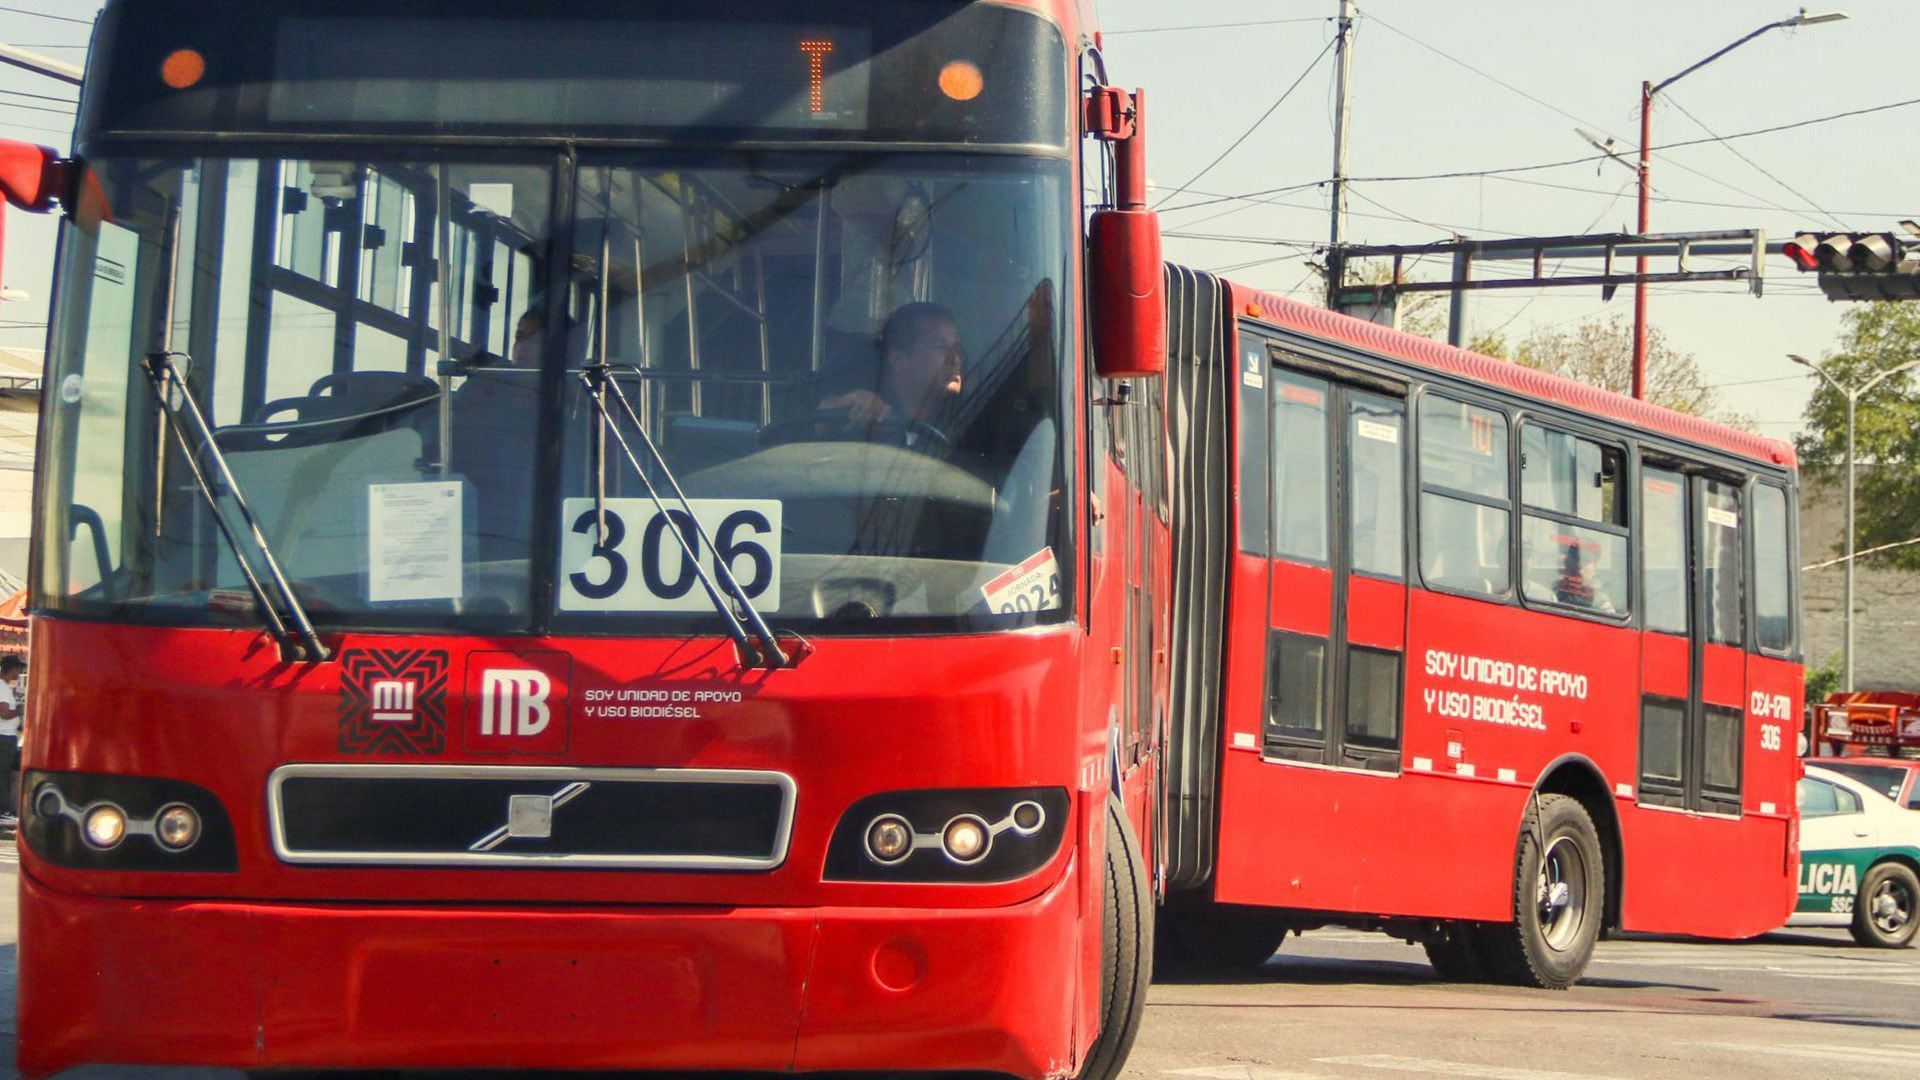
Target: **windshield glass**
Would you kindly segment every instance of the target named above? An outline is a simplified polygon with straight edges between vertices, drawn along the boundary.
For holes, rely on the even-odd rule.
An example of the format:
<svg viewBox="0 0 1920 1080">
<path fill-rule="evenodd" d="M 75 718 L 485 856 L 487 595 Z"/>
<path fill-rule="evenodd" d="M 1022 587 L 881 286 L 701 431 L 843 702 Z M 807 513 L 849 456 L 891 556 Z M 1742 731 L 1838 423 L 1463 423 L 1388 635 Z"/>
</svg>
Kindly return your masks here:
<svg viewBox="0 0 1920 1080">
<path fill-rule="evenodd" d="M 1064 168 L 1059 162 L 935 155 L 776 156 L 734 160 L 587 163 L 561 170 L 550 160 L 120 160 L 92 163 L 102 197 L 66 225 L 51 379 L 44 536 L 38 593 L 45 610 L 173 621 L 253 623 L 253 598 L 212 514 L 237 515 L 225 491 L 216 510 L 202 497 L 137 365 L 150 350 L 170 350 L 293 590 L 320 627 L 468 628 L 505 631 L 717 632 L 718 615 L 675 531 L 684 528 L 709 572 L 721 560 L 772 624 L 811 632 L 992 629 L 1063 617 L 1067 594 L 1059 296 L 1067 262 Z M 582 377 L 604 368 L 633 411 L 597 409 Z M 677 481 L 690 502 L 656 505 L 646 482 L 667 493 Z"/>
<path fill-rule="evenodd" d="M 1851 777 L 1891 799 L 1897 800 L 1908 773 L 1905 768 L 1832 762 L 1821 762 L 1821 767 Z"/>
</svg>

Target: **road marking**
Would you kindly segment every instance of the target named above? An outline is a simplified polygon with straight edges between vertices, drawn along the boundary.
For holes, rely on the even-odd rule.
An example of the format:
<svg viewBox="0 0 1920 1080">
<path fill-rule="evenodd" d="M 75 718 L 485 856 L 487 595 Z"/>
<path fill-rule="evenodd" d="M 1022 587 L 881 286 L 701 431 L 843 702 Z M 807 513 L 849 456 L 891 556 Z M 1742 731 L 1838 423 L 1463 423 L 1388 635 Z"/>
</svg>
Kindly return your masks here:
<svg viewBox="0 0 1920 1080">
<path fill-rule="evenodd" d="M 1484 1080 L 1607 1080 L 1596 1075 L 1544 1071 L 1531 1068 L 1518 1068 L 1388 1055 L 1359 1055 L 1313 1059 L 1316 1064 L 1346 1066 L 1425 1074 L 1480 1078 Z"/>
<path fill-rule="evenodd" d="M 1920 1063 L 1920 1048 L 1906 1049 L 1893 1048 L 1879 1049 L 1863 1046 L 1843 1045 L 1791 1044 L 1761 1045 L 1726 1042 L 1698 1042 L 1689 1044 L 1698 1047 L 1765 1055 L 1804 1058 L 1826 1061 L 1838 1059 L 1865 1064 L 1887 1065 Z"/>
<path fill-rule="evenodd" d="M 1242 1065 L 1214 1066 L 1165 1071 L 1164 1075 L 1199 1077 L 1214 1080 L 1327 1080 L 1320 1074 L 1271 1069 Z"/>
</svg>

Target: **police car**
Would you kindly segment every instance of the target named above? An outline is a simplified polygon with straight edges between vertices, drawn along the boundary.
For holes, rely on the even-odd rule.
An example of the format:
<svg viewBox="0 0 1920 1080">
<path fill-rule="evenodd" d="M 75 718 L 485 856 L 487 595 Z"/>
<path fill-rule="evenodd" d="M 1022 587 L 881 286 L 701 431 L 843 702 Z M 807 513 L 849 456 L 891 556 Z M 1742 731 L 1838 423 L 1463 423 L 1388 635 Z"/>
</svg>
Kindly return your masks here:
<svg viewBox="0 0 1920 1080">
<path fill-rule="evenodd" d="M 1861 945 L 1889 948 L 1912 946 L 1920 922 L 1920 813 L 1905 809 L 1874 788 L 1851 777 L 1816 766 L 1809 766 L 1798 788 L 1801 858 L 1798 905 L 1789 926 L 1846 926 Z"/>
</svg>

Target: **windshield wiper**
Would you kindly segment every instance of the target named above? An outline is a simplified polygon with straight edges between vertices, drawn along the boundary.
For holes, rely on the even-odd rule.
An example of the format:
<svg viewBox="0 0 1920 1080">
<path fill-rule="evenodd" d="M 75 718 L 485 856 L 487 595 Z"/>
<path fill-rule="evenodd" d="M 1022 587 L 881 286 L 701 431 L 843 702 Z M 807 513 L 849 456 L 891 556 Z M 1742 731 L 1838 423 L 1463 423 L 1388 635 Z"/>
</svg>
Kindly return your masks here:
<svg viewBox="0 0 1920 1080">
<path fill-rule="evenodd" d="M 154 351 L 140 362 L 151 386 L 161 415 L 174 421 L 165 425 L 173 434 L 192 473 L 193 479 L 264 615 L 270 633 L 278 643 L 283 660 L 321 662 L 330 659 L 330 650 L 319 638 L 274 555 L 205 418 L 173 362 L 174 352 Z M 216 466 L 219 478 L 244 521 L 286 614 L 276 607 L 245 554 L 241 544 L 222 509 L 214 487 L 201 463 L 202 453 Z M 189 445 L 186 428 L 191 427 L 199 447 Z"/>
<path fill-rule="evenodd" d="M 657 512 L 663 516 L 740 651 L 744 666 L 776 670 L 796 665 L 802 653 L 786 654 L 762 615 L 754 608 L 710 536 L 696 518 L 680 485 L 606 363 L 599 362 L 579 372 L 599 415 L 603 432 L 611 434 L 643 484 Z M 635 430 L 679 506 L 678 513 L 670 510 L 657 487 L 624 435 L 608 401 L 609 392 Z M 596 440 L 596 519 L 605 537 L 605 445 Z M 709 575 L 700 557 L 700 544 L 713 553 L 715 575 Z M 682 523 L 690 523 L 698 545 L 685 535 Z M 753 642 L 743 621 L 751 626 Z"/>
</svg>

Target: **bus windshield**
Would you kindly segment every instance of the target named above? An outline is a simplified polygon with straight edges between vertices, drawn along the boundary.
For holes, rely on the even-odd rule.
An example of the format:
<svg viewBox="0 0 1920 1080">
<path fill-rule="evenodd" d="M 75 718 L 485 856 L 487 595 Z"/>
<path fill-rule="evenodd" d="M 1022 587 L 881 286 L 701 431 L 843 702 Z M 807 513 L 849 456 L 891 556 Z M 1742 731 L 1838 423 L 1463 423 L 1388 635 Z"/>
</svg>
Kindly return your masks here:
<svg viewBox="0 0 1920 1080">
<path fill-rule="evenodd" d="M 1068 260 L 1065 164 L 982 154 L 784 154 L 399 160 L 285 158 L 107 159 L 88 163 L 100 197 L 75 211 L 64 234 L 43 529 L 39 593 L 44 610 L 159 621 L 255 623 L 254 599 L 214 514 L 233 516 L 232 492 L 206 500 L 139 367 L 142 356 L 169 351 L 296 597 L 319 627 L 652 633 L 716 631 L 720 619 L 699 577 L 724 565 L 770 623 L 811 633 L 993 629 L 1059 619 L 1068 611 L 1061 296 Z"/>
</svg>

